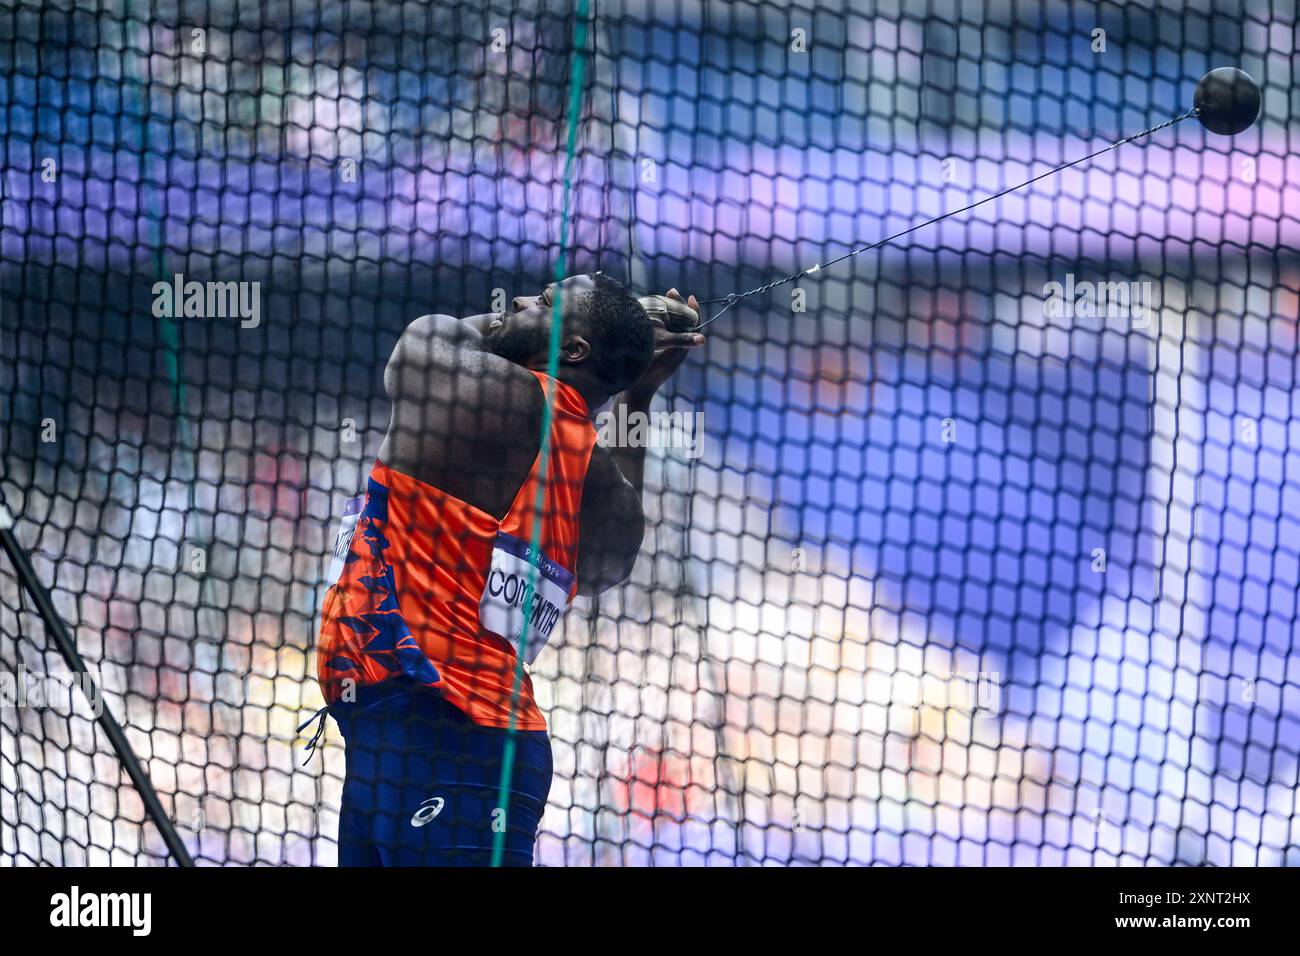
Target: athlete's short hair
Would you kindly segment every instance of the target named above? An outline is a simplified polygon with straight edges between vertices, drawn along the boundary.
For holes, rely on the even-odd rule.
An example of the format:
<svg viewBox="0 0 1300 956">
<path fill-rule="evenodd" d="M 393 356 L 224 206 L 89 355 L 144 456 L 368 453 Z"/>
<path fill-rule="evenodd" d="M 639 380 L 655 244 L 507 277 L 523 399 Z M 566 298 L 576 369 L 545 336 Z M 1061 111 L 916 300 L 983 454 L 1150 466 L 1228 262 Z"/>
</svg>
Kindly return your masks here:
<svg viewBox="0 0 1300 956">
<path fill-rule="evenodd" d="M 649 317 L 635 296 L 618 281 L 600 273 L 592 275 L 594 286 L 590 291 L 579 296 L 575 304 L 592 350 L 585 364 L 597 377 L 611 395 L 617 394 L 636 382 L 645 372 L 654 355 L 654 332 Z"/>
</svg>

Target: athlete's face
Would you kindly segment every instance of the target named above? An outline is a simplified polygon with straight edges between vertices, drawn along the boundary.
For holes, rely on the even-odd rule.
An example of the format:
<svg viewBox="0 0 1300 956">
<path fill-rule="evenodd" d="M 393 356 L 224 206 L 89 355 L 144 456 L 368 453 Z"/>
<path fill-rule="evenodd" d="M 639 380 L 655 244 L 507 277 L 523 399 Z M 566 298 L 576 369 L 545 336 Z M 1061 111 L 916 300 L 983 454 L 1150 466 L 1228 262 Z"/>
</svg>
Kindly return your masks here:
<svg viewBox="0 0 1300 956">
<path fill-rule="evenodd" d="M 508 311 L 495 317 L 483 338 L 488 350 L 510 361 L 529 367 L 546 361 L 549 348 L 551 330 L 557 296 L 563 311 L 565 339 L 569 340 L 583 330 L 577 328 L 578 312 L 575 307 L 579 297 L 594 288 L 594 281 L 586 274 L 565 279 L 563 283 L 551 283 L 539 295 L 515 297 Z"/>
</svg>

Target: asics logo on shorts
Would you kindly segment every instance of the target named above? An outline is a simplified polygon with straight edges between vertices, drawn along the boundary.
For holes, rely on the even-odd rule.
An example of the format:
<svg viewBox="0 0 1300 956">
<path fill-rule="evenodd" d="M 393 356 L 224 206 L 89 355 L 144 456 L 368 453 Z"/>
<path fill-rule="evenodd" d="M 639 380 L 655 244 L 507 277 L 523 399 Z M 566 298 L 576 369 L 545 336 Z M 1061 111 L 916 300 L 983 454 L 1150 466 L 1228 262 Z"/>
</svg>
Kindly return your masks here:
<svg viewBox="0 0 1300 956">
<path fill-rule="evenodd" d="M 419 827 L 423 826 L 436 817 L 442 811 L 445 801 L 439 796 L 422 802 L 410 820 L 412 827 Z"/>
</svg>

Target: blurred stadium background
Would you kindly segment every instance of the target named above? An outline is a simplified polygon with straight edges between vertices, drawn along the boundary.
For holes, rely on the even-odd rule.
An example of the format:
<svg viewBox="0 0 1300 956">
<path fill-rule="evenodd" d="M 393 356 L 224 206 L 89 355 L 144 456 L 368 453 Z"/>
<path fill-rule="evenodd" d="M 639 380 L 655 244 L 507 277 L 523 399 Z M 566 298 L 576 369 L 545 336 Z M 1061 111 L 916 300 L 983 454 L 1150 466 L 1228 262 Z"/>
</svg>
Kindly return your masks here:
<svg viewBox="0 0 1300 956">
<path fill-rule="evenodd" d="M 1300 421 L 1295 403 L 1300 233 L 1296 8 L 1236 2 L 783 3 L 597 0 L 588 45 L 573 199 L 572 272 L 601 268 L 647 292 L 674 286 L 709 298 L 752 287 L 972 200 L 1186 110 L 1197 78 L 1216 65 L 1243 67 L 1265 90 L 1261 122 L 1231 141 L 1187 123 L 800 283 L 804 313 L 786 286 L 728 313 L 667 396 L 672 408 L 704 413 L 704 454 L 652 451 L 645 552 L 628 586 L 576 607 L 533 671 L 552 734 L 557 774 L 537 853 L 542 865 L 976 864 L 1299 864 L 1300 662 L 1295 646 L 1300 563 Z M 559 2 L 8 2 L 0 10 L 0 123 L 4 124 L 0 256 L 0 498 L 191 853 L 203 864 L 332 864 L 343 753 L 336 729 L 306 767 L 296 727 L 320 705 L 311 653 L 334 517 L 361 485 L 388 421 L 381 368 L 402 326 L 423 312 L 482 313 L 496 288 L 525 295 L 548 279 L 557 257 L 574 12 Z M 168 855 L 83 699 L 0 712 L 0 863 L 160 865 Z M 261 282 L 261 320 L 154 317 L 152 284 L 180 273 L 188 280 Z M 42 675 L 67 670 L 0 555 L 0 673 Z M 1044 283 L 1150 282 L 1145 316 L 1048 317 Z M 995 691 L 975 710 L 949 692 L 969 673 L 985 674 Z"/>
</svg>

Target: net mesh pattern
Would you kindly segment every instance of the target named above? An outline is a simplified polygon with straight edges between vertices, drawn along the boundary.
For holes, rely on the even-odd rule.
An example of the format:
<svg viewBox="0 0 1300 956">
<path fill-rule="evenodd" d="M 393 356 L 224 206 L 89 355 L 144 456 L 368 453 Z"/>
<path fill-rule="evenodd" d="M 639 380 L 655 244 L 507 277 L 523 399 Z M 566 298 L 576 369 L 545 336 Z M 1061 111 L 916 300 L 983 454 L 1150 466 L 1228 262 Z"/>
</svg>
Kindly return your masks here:
<svg viewBox="0 0 1300 956">
<path fill-rule="evenodd" d="M 711 342 L 662 390 L 659 405 L 701 425 L 648 452 L 643 552 L 627 584 L 574 605 L 530 672 L 552 741 L 555 774 L 535 853 L 541 865 L 978 864 L 1293 864 L 1300 862 L 1297 484 L 1295 386 L 1300 206 L 1294 132 L 1296 16 L 1285 4 L 1007 2 L 662 4 L 593 3 L 568 204 L 570 272 L 604 271 L 643 293 L 675 287 L 711 299 L 773 280 L 1000 189 L 1188 109 L 1197 77 L 1221 64 L 1247 69 L 1265 92 L 1260 122 L 1231 140 L 1186 122 L 972 212 L 743 303 L 707 330 Z M 322 704 L 313 653 L 342 505 L 362 490 L 390 418 L 382 371 L 402 330 L 419 314 L 476 315 L 546 285 L 559 255 L 575 16 L 568 5 L 545 2 L 80 2 L 56 5 L 13 0 L 0 11 L 0 112 L 5 118 L 0 276 L 0 502 L 182 838 L 200 864 L 333 864 L 345 753 L 335 728 L 304 767 L 298 726 Z M 0 863 L 162 865 L 169 855 L 80 690 L 49 694 L 71 677 L 7 556 L 0 553 Z M 257 314 L 168 315 L 157 282 L 256 283 Z"/>
</svg>

